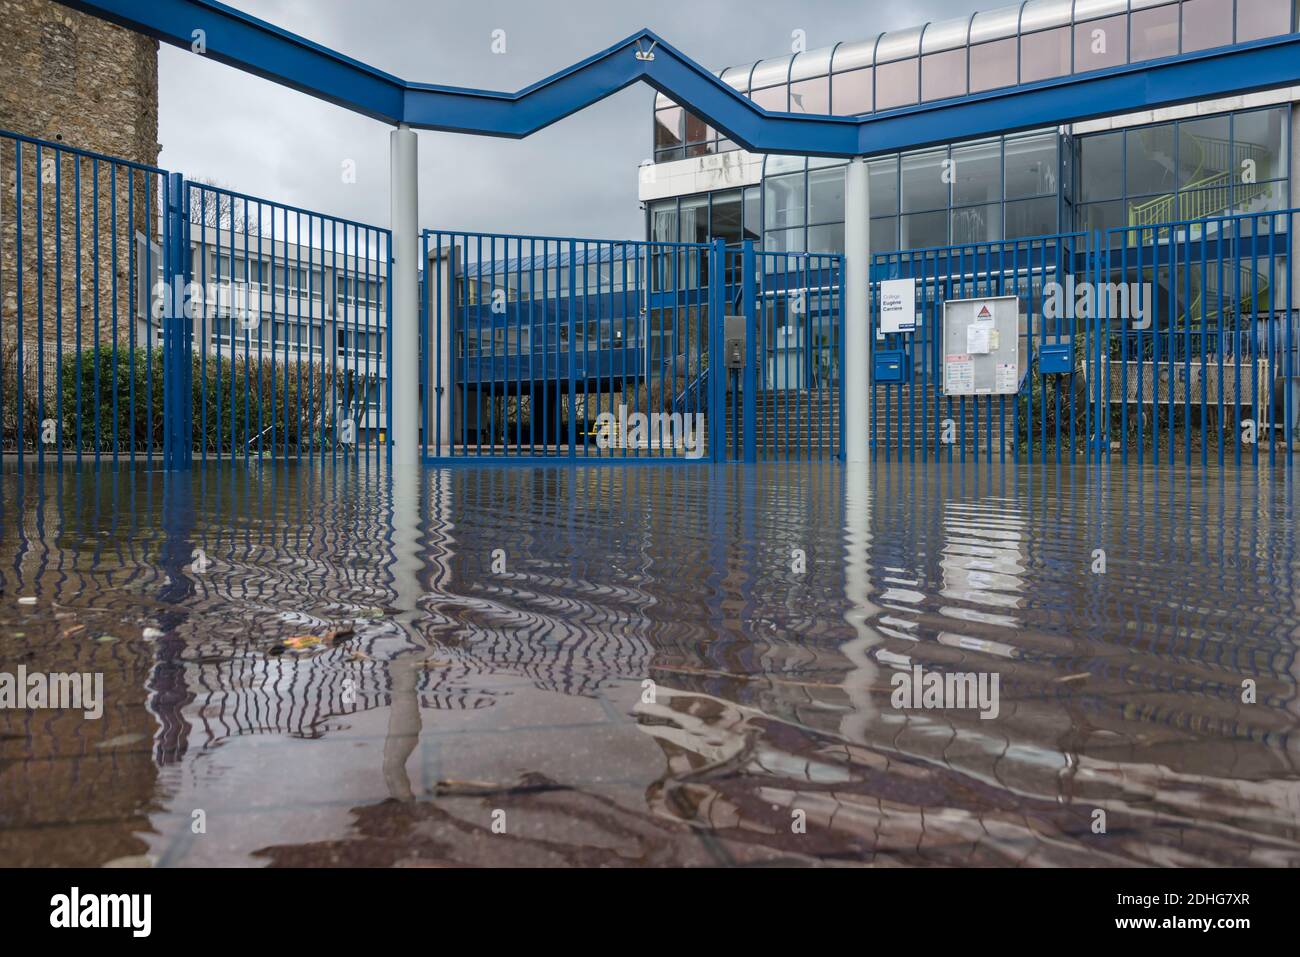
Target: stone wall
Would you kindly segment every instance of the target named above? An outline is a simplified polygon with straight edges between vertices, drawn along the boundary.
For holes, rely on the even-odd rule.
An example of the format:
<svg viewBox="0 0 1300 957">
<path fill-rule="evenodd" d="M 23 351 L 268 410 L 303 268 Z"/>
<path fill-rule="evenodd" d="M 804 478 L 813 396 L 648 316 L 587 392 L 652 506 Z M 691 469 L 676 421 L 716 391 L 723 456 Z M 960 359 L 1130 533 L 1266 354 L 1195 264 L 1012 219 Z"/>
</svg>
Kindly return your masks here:
<svg viewBox="0 0 1300 957">
<path fill-rule="evenodd" d="M 163 177 L 153 172 L 80 154 L 75 149 L 152 167 L 158 156 L 158 44 L 152 39 L 47 0 L 0 0 L 0 129 L 54 143 L 55 149 L 0 136 L 0 380 L 5 386 L 0 414 L 8 447 L 15 401 L 13 380 L 19 360 L 30 375 L 38 364 L 51 371 L 60 337 L 65 354 L 80 341 L 83 349 L 130 339 L 133 329 L 131 296 L 145 285 L 132 279 L 145 276 L 143 263 L 132 265 L 132 251 L 144 248 L 134 237 L 150 236 L 156 244 Z M 23 335 L 16 335 L 21 311 Z"/>
</svg>

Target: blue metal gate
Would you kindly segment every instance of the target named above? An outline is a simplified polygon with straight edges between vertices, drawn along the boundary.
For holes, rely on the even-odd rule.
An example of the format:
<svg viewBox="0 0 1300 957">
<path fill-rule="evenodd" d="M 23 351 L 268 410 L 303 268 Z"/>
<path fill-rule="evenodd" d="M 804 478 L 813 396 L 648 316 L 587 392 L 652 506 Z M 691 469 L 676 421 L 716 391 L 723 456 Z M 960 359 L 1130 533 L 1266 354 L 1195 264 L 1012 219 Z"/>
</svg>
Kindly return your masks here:
<svg viewBox="0 0 1300 957">
<path fill-rule="evenodd" d="M 705 244 L 616 241 L 434 230 L 423 232 L 422 327 L 422 445 L 425 458 L 441 461 L 501 461 L 668 462 L 712 460 L 714 449 L 709 360 L 722 248 Z"/>
<path fill-rule="evenodd" d="M 741 248 L 726 251 L 725 296 L 728 312 L 745 317 L 745 355 L 742 369 L 730 371 L 726 384 L 728 407 L 725 456 L 731 461 L 805 461 L 842 458 L 843 302 L 842 281 L 844 257 L 833 253 L 762 252 L 747 240 Z"/>
</svg>

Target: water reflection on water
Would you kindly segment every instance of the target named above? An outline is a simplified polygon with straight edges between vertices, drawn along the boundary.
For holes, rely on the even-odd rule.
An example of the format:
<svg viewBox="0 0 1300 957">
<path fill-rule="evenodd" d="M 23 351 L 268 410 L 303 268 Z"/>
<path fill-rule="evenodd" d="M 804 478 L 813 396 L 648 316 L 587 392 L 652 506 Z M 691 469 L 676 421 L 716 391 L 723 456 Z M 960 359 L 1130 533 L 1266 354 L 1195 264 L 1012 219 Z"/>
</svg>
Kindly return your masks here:
<svg viewBox="0 0 1300 957">
<path fill-rule="evenodd" d="M 1283 473 L 1091 473 L 1007 467 L 891 465 L 865 472 L 823 467 L 455 470 L 387 474 L 321 468 L 203 469 L 182 480 L 144 471 L 0 474 L 0 671 L 103 671 L 108 704 L 102 721 L 58 711 L 0 710 L 0 864 L 93 864 L 147 858 L 158 864 L 711 864 L 830 861 L 887 864 L 1300 864 L 1300 811 L 1297 762 L 1298 599 L 1293 487 Z M 891 704 L 891 676 L 913 668 L 997 673 L 1001 707 L 992 721 L 973 710 L 899 710 Z M 284 643 L 301 634 L 325 638 L 299 649 Z M 1245 680 L 1255 683 L 1257 703 L 1242 703 Z"/>
</svg>

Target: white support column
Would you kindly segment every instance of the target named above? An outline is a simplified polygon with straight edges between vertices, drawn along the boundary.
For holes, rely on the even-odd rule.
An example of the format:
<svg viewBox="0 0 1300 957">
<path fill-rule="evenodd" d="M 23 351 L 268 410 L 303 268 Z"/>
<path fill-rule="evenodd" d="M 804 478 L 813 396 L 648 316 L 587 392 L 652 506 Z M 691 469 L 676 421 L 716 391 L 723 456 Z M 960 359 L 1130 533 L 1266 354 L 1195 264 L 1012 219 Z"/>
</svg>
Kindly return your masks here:
<svg viewBox="0 0 1300 957">
<path fill-rule="evenodd" d="M 1300 102 L 1292 102 L 1290 114 L 1289 171 L 1288 194 L 1284 200 L 1284 208 L 1290 209 L 1300 206 Z M 1290 391 L 1290 410 L 1292 434 L 1286 437 L 1288 444 L 1300 437 L 1300 356 L 1290 358 L 1291 380 L 1283 385 Z M 1287 298 L 1277 304 L 1283 308 L 1300 309 L 1300 255 L 1292 255 L 1290 263 L 1290 280 Z M 1288 335 L 1288 328 L 1284 325 L 1280 331 L 1280 344 L 1279 367 L 1273 374 L 1285 376 L 1288 370 L 1286 349 L 1289 343 L 1294 348 L 1300 348 L 1295 330 Z M 1289 236 L 1294 237 L 1300 225 L 1300 214 L 1287 215 L 1285 225 Z M 1284 320 L 1292 325 L 1298 321 L 1293 313 Z M 1278 417 L 1286 416 L 1285 403 Z"/>
<path fill-rule="evenodd" d="M 392 360 L 392 406 L 389 410 L 389 431 L 393 443 L 392 460 L 394 465 L 411 465 L 420 462 L 419 429 L 418 269 L 418 170 L 416 133 L 404 124 L 390 133 L 390 219 L 392 231 L 391 295 L 392 313 L 388 318 L 389 338 Z"/>
<path fill-rule="evenodd" d="M 841 384 L 843 402 L 845 461 L 850 464 L 865 463 L 869 460 L 871 442 L 868 397 L 870 386 L 872 342 L 869 319 L 870 207 L 868 168 L 865 158 L 855 158 L 847 166 L 845 187 L 845 261 L 844 292 L 845 314 L 842 318 L 844 333 L 844 380 Z"/>
</svg>

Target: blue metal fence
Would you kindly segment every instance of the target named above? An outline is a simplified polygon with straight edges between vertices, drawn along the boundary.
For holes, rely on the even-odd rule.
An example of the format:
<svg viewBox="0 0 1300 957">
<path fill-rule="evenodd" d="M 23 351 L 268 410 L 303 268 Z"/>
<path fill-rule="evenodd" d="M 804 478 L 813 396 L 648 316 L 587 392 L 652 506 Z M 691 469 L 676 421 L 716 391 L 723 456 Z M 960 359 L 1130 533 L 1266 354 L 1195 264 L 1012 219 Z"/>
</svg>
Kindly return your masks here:
<svg viewBox="0 0 1300 957">
<path fill-rule="evenodd" d="M 709 460 L 709 363 L 711 279 L 720 270 L 719 248 L 705 244 L 616 241 L 435 230 L 423 233 L 422 336 L 423 451 L 426 458 L 441 460 L 552 460 L 617 461 Z"/>
<path fill-rule="evenodd" d="M 1291 298 L 1295 210 L 1226 215 L 1165 224 L 887 253 L 874 257 L 872 275 L 874 349 L 895 358 L 902 374 L 872 383 L 873 456 L 879 460 L 1096 461 L 1112 458 L 1142 462 L 1280 461 L 1290 464 L 1296 442 L 1298 314 Z M 945 300 L 1016 296 L 1019 302 L 1020 378 L 1013 394 L 947 395 L 943 382 L 942 319 Z M 911 332 L 880 333 L 880 281 L 915 278 L 917 328 Z"/>
<path fill-rule="evenodd" d="M 192 459 L 325 456 L 335 460 L 386 456 L 390 380 L 387 342 L 389 231 L 183 179 L 168 171 L 0 130 L 0 175 L 14 186 L 0 197 L 0 450 L 18 461 L 156 462 L 183 469 Z"/>
<path fill-rule="evenodd" d="M 1296 446 L 1297 348 L 1300 341 L 1292 284 L 1296 269 L 1292 247 L 1298 215 L 1296 209 L 1217 216 L 1153 226 L 1113 228 L 1098 236 L 1091 277 L 1100 293 L 1090 323 L 1085 369 L 1088 377 L 1090 451 L 1094 457 L 1147 462 L 1262 462 L 1289 461 Z"/>
<path fill-rule="evenodd" d="M 195 342 L 193 404 L 194 454 L 201 459 L 267 457 L 381 461 L 389 451 L 387 417 L 391 404 L 391 352 L 389 340 L 391 235 L 389 230 L 199 183 L 187 183 L 186 211 L 189 242 L 189 317 Z"/>
</svg>

